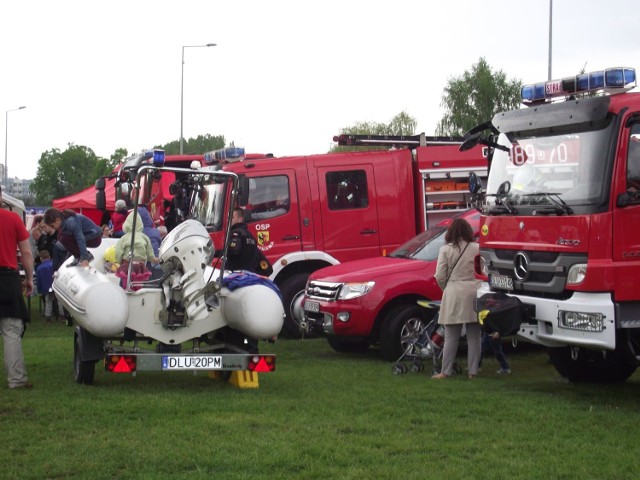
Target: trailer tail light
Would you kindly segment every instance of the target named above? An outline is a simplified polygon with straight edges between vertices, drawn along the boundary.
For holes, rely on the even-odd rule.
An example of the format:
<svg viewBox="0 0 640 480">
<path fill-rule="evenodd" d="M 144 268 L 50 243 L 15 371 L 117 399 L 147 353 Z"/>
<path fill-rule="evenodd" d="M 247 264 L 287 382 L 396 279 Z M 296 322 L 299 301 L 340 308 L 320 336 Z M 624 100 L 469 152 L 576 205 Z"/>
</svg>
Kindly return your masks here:
<svg viewBox="0 0 640 480">
<path fill-rule="evenodd" d="M 271 372 L 275 370 L 275 362 L 276 358 L 275 355 L 255 355 L 250 357 L 248 365 L 248 370 L 254 372 Z"/>
<path fill-rule="evenodd" d="M 523 86 L 521 90 L 521 96 L 524 104 L 532 105 L 544 102 L 553 98 L 570 96 L 570 95 L 602 91 L 610 93 L 623 93 L 634 88 L 636 84 L 636 73 L 634 68 L 616 67 L 560 79 Z"/>
<path fill-rule="evenodd" d="M 136 371 L 136 355 L 107 355 L 105 359 L 105 365 L 106 371 L 114 373 L 131 373 Z"/>
</svg>

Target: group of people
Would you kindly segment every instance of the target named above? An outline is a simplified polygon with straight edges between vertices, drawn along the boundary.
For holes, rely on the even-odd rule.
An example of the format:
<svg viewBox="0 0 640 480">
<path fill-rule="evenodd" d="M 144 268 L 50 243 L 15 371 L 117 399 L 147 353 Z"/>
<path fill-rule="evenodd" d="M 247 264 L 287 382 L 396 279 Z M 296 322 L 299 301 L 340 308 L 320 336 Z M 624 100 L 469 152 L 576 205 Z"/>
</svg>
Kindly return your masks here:
<svg viewBox="0 0 640 480">
<path fill-rule="evenodd" d="M 445 245 L 440 249 L 436 267 L 435 278 L 443 292 L 439 317 L 439 322 L 445 329 L 441 371 L 433 375 L 432 379 L 445 379 L 453 375 L 456 356 L 463 328 L 466 330 L 467 350 L 467 366 L 468 376 L 471 380 L 479 374 L 483 351 L 492 350 L 500 365 L 499 374 L 510 374 L 511 370 L 502 349 L 502 340 L 496 332 L 483 332 L 476 315 L 474 304 L 479 283 L 474 274 L 474 260 L 479 252 L 479 246 L 474 240 L 473 230 L 465 219 L 454 219 L 445 233 Z"/>
<path fill-rule="evenodd" d="M 54 273 L 69 255 L 74 257 L 68 266 L 88 266 L 93 257 L 88 249 L 98 247 L 102 241 L 104 230 L 87 217 L 72 210 L 49 208 L 40 216 L 35 216 L 32 231 L 27 230 L 21 218 L 14 213 L 0 209 L 0 293 L 0 333 L 3 339 L 5 371 L 9 389 L 31 388 L 25 365 L 22 347 L 22 339 L 26 324 L 30 319 L 25 299 L 34 293 L 34 276 L 37 280 L 38 292 L 45 297 L 45 321 L 50 321 L 53 314 L 54 298 L 51 288 Z M 144 208 L 138 208 L 136 235 L 132 257 L 135 262 L 140 256 L 146 260 L 157 261 L 158 249 L 163 236 L 161 231 L 154 228 L 150 213 Z M 122 234 L 118 243 L 120 260 L 126 262 L 129 253 L 127 233 L 132 231 L 133 215 L 128 212 L 122 223 Z M 24 281 L 21 277 L 16 250 L 20 252 L 20 259 L 24 274 Z M 58 314 L 64 314 L 60 304 Z M 2 200 L 2 189 L 0 185 L 0 203 Z"/>
</svg>

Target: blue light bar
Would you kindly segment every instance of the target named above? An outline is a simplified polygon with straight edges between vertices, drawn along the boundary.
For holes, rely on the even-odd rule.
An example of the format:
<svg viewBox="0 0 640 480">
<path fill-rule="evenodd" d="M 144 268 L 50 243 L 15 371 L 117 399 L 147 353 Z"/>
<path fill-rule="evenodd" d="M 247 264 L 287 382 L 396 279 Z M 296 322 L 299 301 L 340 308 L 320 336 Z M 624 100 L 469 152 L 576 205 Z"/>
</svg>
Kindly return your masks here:
<svg viewBox="0 0 640 480">
<path fill-rule="evenodd" d="M 160 167 L 164 166 L 165 160 L 165 151 L 162 149 L 154 149 L 153 154 L 153 165 L 156 167 Z"/>
<path fill-rule="evenodd" d="M 213 151 L 204 153 L 204 159 L 205 163 L 210 165 L 225 161 L 228 162 L 240 161 L 244 159 L 245 155 L 245 151 L 244 147 L 229 147 L 221 149 Z"/>
<path fill-rule="evenodd" d="M 598 71 L 582 74 L 572 77 L 544 82 L 523 86 L 521 90 L 522 101 L 526 104 L 538 104 L 559 97 L 572 95 L 578 93 L 590 93 L 600 91 L 611 93 L 623 93 L 637 86 L 635 68 L 617 67 Z"/>
</svg>

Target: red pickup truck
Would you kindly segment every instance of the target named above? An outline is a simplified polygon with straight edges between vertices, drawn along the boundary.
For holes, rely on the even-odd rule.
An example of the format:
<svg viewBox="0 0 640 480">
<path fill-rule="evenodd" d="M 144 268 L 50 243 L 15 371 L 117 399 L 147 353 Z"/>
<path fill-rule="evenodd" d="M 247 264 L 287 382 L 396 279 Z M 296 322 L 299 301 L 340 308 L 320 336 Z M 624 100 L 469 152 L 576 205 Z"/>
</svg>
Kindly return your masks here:
<svg viewBox="0 0 640 480">
<path fill-rule="evenodd" d="M 439 249 L 443 245 L 446 228 L 454 218 L 462 217 L 469 221 L 476 235 L 478 234 L 480 214 L 474 208 L 446 220 L 413 238 L 387 256 L 358 260 L 327 267 L 312 273 L 307 284 L 303 301 L 306 327 L 311 332 L 320 332 L 325 334 L 331 347 L 337 351 L 345 352 L 364 351 L 372 345 L 379 345 L 383 358 L 388 361 L 396 360 L 406 348 L 409 337 L 427 321 L 429 312 L 417 305 L 417 300 L 440 300 L 442 293 L 434 278 Z"/>
</svg>

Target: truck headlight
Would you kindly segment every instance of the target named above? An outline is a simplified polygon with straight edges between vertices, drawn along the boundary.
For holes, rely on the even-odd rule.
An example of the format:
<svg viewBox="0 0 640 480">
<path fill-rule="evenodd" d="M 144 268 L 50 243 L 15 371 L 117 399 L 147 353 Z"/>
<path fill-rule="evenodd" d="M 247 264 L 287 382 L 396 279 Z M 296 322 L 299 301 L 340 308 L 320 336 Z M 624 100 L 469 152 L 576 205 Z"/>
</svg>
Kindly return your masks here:
<svg viewBox="0 0 640 480">
<path fill-rule="evenodd" d="M 576 264 L 571 266 L 568 273 L 567 280 L 567 285 L 574 285 L 579 284 L 584 281 L 587 271 L 587 264 Z"/>
<path fill-rule="evenodd" d="M 341 289 L 338 295 L 337 299 L 342 300 L 347 300 L 359 297 L 364 295 L 371 291 L 376 282 L 366 282 L 346 283 Z"/>
</svg>

